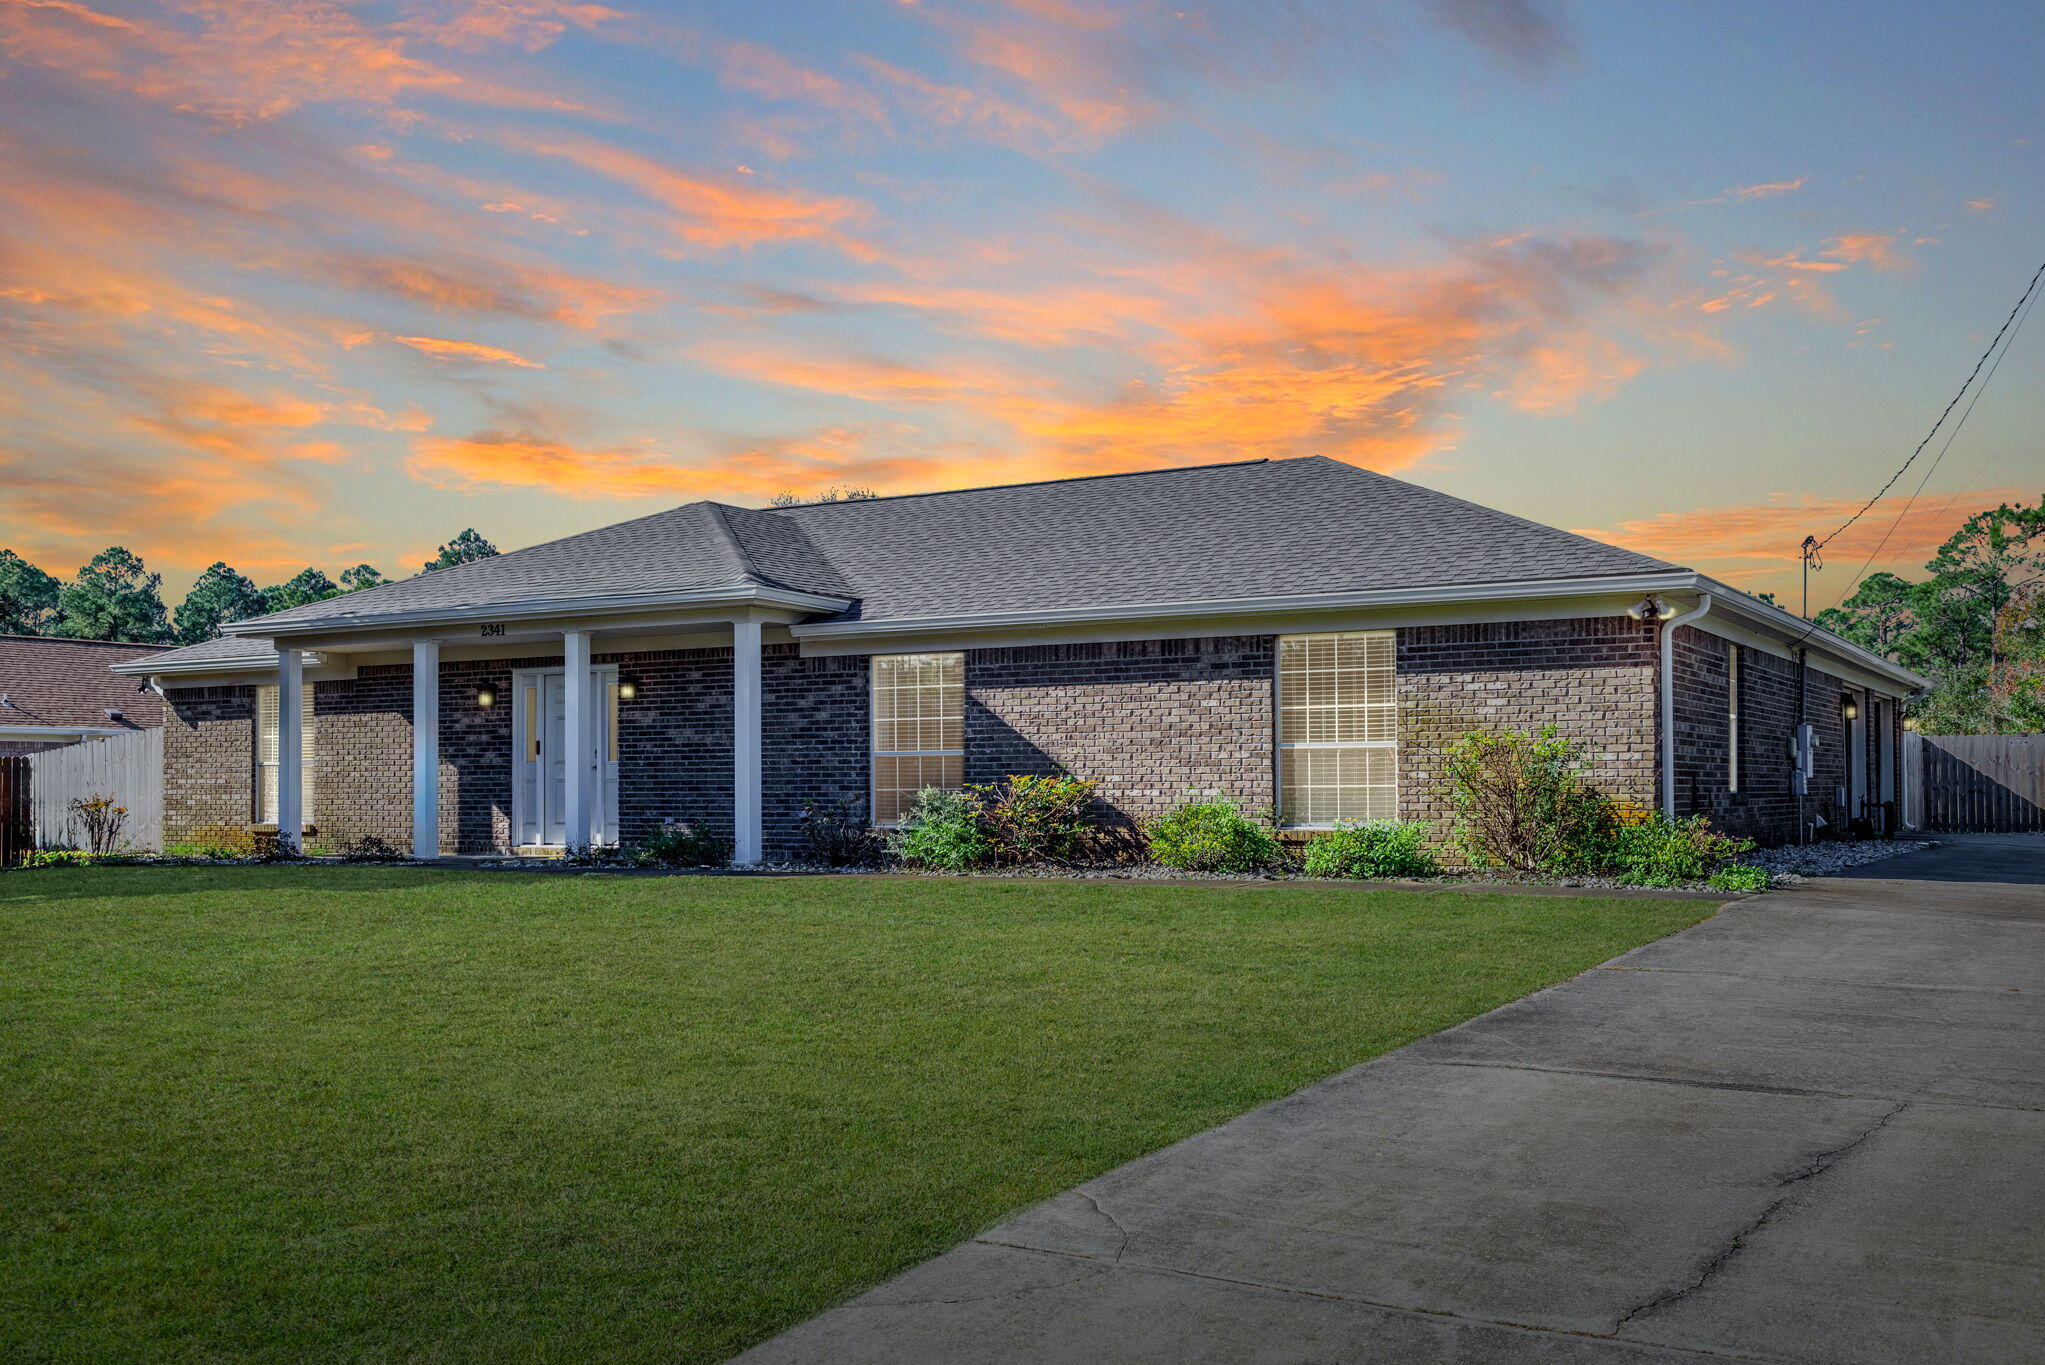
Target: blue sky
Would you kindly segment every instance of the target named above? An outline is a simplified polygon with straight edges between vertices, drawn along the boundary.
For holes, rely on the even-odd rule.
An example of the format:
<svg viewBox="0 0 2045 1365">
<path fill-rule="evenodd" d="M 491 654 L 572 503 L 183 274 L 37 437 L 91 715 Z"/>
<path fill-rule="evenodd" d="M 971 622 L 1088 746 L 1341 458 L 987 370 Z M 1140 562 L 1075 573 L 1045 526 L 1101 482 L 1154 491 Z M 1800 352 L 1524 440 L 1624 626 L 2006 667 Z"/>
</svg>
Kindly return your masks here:
<svg viewBox="0 0 2045 1365">
<path fill-rule="evenodd" d="M 741 503 L 853 483 L 892 492 L 1250 457 L 1324 453 L 1779 591 L 1793 582 L 1797 540 L 1841 521 L 1918 442 L 2040 260 L 2043 39 L 2022 6 L 1575 4 L 1479 0 L 1257 6 L 1024 0 L 679 5 L 506 0 L 370 3 L 0 0 L 0 459 L 4 542 L 59 573 L 119 540 L 179 585 L 218 557 L 266 581 L 307 563 L 405 570 L 463 525 L 512 547 L 704 496 Z M 1915 507 L 1889 502 L 1835 546 L 1820 605 L 1894 524 L 1878 566 L 1910 569 L 1968 510 L 2045 490 L 2045 338 L 2028 328 Z"/>
</svg>

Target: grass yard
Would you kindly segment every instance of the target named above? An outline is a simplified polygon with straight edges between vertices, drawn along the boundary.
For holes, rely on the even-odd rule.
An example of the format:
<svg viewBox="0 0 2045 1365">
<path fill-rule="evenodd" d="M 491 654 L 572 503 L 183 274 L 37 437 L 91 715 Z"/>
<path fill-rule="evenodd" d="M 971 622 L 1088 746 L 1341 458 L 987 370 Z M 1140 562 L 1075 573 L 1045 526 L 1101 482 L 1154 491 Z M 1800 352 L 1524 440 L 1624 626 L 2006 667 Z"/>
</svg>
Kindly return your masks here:
<svg viewBox="0 0 2045 1365">
<path fill-rule="evenodd" d="M 1266 887 L 923 880 L 568 877 L 388 868 L 65 869 L 0 875 L 0 1333 L 11 1361 L 659 1362 L 719 1360 L 1059 1189 L 1700 919 L 1702 902 Z"/>
</svg>

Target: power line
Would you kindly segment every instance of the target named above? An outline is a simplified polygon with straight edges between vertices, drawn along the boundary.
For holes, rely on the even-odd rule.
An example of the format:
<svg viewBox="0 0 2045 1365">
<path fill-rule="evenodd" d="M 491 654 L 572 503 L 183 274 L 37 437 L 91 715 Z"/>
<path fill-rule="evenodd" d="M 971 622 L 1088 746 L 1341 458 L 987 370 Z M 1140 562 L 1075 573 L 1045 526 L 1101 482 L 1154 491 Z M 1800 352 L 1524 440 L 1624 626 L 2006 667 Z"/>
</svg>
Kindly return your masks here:
<svg viewBox="0 0 2045 1365">
<path fill-rule="evenodd" d="M 2028 318 L 2031 305 L 2035 303 L 2035 296 L 2027 289 L 2025 299 L 2018 301 L 2022 316 L 2016 317 L 2014 327 L 2008 327 L 2008 340 L 2002 347 L 1979 385 L 1975 387 L 1966 407 L 1949 432 L 1938 454 L 1926 469 L 1918 484 L 1897 514 L 1891 526 L 1835 601 L 1836 606 L 1848 596 L 1900 527 L 1908 513 L 1950 450 L 1958 434 L 1964 427 L 1981 395 L 1992 381 Z M 1940 516 L 1951 507 L 1968 485 L 1986 469 L 1989 462 L 1984 462 L 1980 469 L 1964 484 L 1954 492 L 1940 512 Z M 2045 273 L 2045 266 L 2041 266 L 2041 273 Z M 2001 340 L 2002 334 L 1998 333 L 1997 341 Z M 2033 286 L 2038 282 L 2034 275 Z"/>
<path fill-rule="evenodd" d="M 1820 550 L 1834 538 L 1856 522 L 1883 497 L 1930 443 L 1966 394 L 2021 312 L 2029 302 L 2041 279 L 2045 277 L 2045 262 L 2041 262 L 2022 295 L 1972 369 L 1966 380 L 1945 408 L 1931 430 L 1899 468 L 1863 506 L 1825 537 L 1805 544 L 1811 549 Z"/>
</svg>

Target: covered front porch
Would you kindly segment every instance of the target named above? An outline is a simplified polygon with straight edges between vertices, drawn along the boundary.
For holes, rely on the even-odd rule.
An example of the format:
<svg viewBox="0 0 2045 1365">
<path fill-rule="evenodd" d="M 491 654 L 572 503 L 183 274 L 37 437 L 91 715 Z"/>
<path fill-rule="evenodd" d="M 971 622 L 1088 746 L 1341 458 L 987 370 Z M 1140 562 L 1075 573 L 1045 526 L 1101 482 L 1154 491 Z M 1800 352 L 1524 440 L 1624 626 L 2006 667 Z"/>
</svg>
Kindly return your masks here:
<svg viewBox="0 0 2045 1365">
<path fill-rule="evenodd" d="M 553 854 L 618 844 L 637 824 L 684 815 L 728 828 L 735 863 L 757 863 L 765 853 L 763 696 L 766 659 L 792 653 L 786 626 L 806 614 L 797 604 L 752 603 L 657 613 L 629 612 L 565 620 L 467 621 L 277 638 L 277 752 L 302 752 L 306 688 L 320 678 L 320 752 L 340 768 L 372 767 L 383 775 L 345 799 L 380 810 L 376 826 L 395 835 L 401 818 L 390 806 L 410 796 L 409 851 L 417 858 L 489 853 Z M 278 767 L 276 809 L 280 843 L 301 850 L 308 786 L 297 764 Z M 346 732 L 351 687 L 382 693 L 360 705 L 381 711 L 380 762 L 354 764 Z M 409 743 L 409 783 L 394 760 L 393 741 Z M 330 785 L 321 789 L 321 809 L 333 815 L 343 797 Z"/>
</svg>

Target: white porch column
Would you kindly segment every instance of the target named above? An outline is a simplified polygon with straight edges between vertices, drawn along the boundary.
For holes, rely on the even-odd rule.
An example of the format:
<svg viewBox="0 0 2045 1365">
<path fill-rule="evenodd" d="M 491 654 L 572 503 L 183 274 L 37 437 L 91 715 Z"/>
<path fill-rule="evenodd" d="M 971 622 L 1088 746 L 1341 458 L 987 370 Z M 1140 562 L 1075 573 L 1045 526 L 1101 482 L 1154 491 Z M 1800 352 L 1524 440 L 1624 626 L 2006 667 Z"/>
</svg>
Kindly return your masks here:
<svg viewBox="0 0 2045 1365">
<path fill-rule="evenodd" d="M 440 856 L 439 825 L 439 645 L 437 641 L 422 640 L 412 643 L 413 784 L 412 851 L 414 858 L 429 859 Z"/>
<path fill-rule="evenodd" d="M 295 853 L 302 852 L 303 793 L 302 654 L 298 649 L 279 646 L 278 652 L 277 815 L 279 849 Z"/>
<path fill-rule="evenodd" d="M 761 715 L 762 669 L 761 658 L 762 626 L 758 620 L 740 620 L 733 623 L 734 660 L 733 687 L 734 815 L 734 862 L 745 864 L 758 862 L 762 855 L 762 726 Z"/>
<path fill-rule="evenodd" d="M 564 684 L 563 771 L 565 794 L 564 842 L 570 849 L 587 848 L 593 843 L 592 745 L 590 684 L 591 638 L 587 631 L 564 631 Z"/>
</svg>

